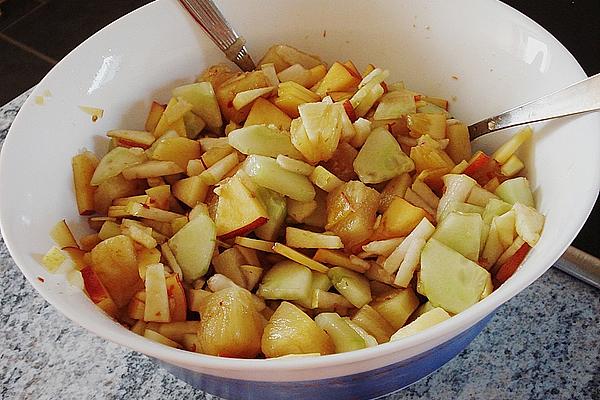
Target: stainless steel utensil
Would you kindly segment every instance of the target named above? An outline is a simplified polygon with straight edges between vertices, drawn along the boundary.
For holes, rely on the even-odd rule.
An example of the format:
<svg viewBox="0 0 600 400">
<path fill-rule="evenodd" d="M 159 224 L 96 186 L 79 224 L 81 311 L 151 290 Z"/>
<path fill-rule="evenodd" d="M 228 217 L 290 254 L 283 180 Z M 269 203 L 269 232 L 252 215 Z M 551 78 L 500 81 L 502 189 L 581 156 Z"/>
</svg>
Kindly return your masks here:
<svg viewBox="0 0 600 400">
<path fill-rule="evenodd" d="M 521 125 L 577 114 L 600 110 L 600 73 L 550 94 L 529 102 L 497 115 L 472 124 L 468 128 L 471 140 L 498 130 Z"/>
<path fill-rule="evenodd" d="M 202 27 L 212 40 L 226 56 L 230 60 L 240 67 L 244 71 L 250 71 L 255 69 L 256 67 L 245 45 L 245 39 L 236 32 L 225 19 L 215 4 L 210 0 L 180 0 L 180 2 Z"/>
</svg>

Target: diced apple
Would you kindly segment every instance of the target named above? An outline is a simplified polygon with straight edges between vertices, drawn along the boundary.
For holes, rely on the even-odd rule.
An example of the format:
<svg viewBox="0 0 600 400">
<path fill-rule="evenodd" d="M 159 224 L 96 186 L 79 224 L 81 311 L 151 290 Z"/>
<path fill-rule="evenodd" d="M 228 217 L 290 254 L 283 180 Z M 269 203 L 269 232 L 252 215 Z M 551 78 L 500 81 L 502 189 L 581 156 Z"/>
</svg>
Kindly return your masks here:
<svg viewBox="0 0 600 400">
<path fill-rule="evenodd" d="M 283 256 L 289 259 L 298 263 L 306 266 L 314 271 L 325 273 L 329 272 L 329 268 L 322 264 L 295 250 L 291 248 L 280 243 L 274 243 L 272 248 L 274 252 Z"/>
<path fill-rule="evenodd" d="M 311 87 L 317 81 L 313 81 L 313 75 L 310 70 L 305 68 L 299 64 L 294 64 L 277 73 L 277 76 L 280 82 L 292 81 L 297 83 L 305 87 Z"/>
<path fill-rule="evenodd" d="M 291 118 L 271 102 L 262 98 L 258 98 L 254 102 L 244 124 L 244 127 L 255 125 L 274 125 L 279 129 L 289 131 L 291 123 Z"/>
<path fill-rule="evenodd" d="M 477 182 L 471 178 L 465 175 L 461 175 L 449 174 L 450 175 L 445 175 L 443 179 L 446 189 L 443 195 L 440 199 L 437 211 L 437 220 L 441 221 L 447 212 L 447 208 L 454 202 L 461 203 L 466 201 L 470 192 Z"/>
<path fill-rule="evenodd" d="M 215 163 L 208 168 L 199 175 L 203 182 L 207 185 L 211 186 L 216 184 L 224 178 L 237 166 L 239 161 L 237 153 L 232 152 Z"/>
<path fill-rule="evenodd" d="M 63 219 L 54 225 L 50 233 L 51 238 L 52 238 L 59 248 L 72 247 L 77 248 L 78 245 L 72 233 L 65 220 Z"/>
<path fill-rule="evenodd" d="M 160 119 L 153 132 L 153 135 L 157 138 L 161 137 L 168 131 L 172 130 L 176 131 L 179 136 L 186 136 L 186 128 L 182 117 L 193 108 L 193 105 L 182 98 L 172 97 L 163 112 Z"/>
<path fill-rule="evenodd" d="M 191 110 L 205 121 L 208 127 L 214 130 L 220 128 L 222 124 L 221 112 L 219 108 L 213 87 L 210 82 L 200 82 L 178 87 L 173 90 L 173 96 L 183 98 L 193 106 Z"/>
<path fill-rule="evenodd" d="M 111 317 L 116 317 L 118 313 L 118 308 L 117 306 L 111 297 L 108 291 L 98 276 L 94 271 L 92 267 L 84 267 L 81 271 L 84 283 L 84 287 L 87 294 L 94 303 Z"/>
<path fill-rule="evenodd" d="M 170 310 L 165 277 L 165 273 L 163 265 L 159 263 L 148 266 L 146 270 L 145 286 L 146 296 L 144 316 L 144 321 L 148 322 L 152 321 L 159 322 L 170 322 Z"/>
<path fill-rule="evenodd" d="M 446 320 L 451 318 L 450 316 L 443 308 L 437 307 L 421 315 L 414 321 L 398 330 L 397 332 L 393 334 L 390 340 L 395 341 L 418 333 L 436 325 Z"/>
<path fill-rule="evenodd" d="M 245 186 L 237 175 L 232 177 L 224 184 L 219 186 L 215 192 L 219 197 L 215 218 L 217 236 L 223 239 L 243 235 L 264 224 L 268 221 L 268 215 L 264 204 Z"/>
<path fill-rule="evenodd" d="M 388 321 L 392 327 L 396 330 L 403 326 L 411 315 L 420 304 L 418 298 L 411 287 L 405 289 L 392 292 L 384 297 L 377 299 L 370 304 L 373 309 L 377 311 L 380 315 Z"/>
<path fill-rule="evenodd" d="M 299 64 L 308 69 L 312 68 L 318 65 L 322 64 L 322 62 L 318 56 L 308 54 L 297 49 L 291 46 L 279 44 L 269 48 L 263 58 L 259 61 L 258 65 L 273 63 L 277 73 L 294 64 Z"/>
<path fill-rule="evenodd" d="M 298 107 L 302 104 L 320 101 L 319 96 L 313 92 L 294 82 L 290 82 L 279 83 L 277 96 L 273 101 L 277 107 L 286 113 L 289 117 L 296 118 L 299 116 Z"/>
<path fill-rule="evenodd" d="M 80 215 L 87 215 L 94 212 L 94 193 L 96 188 L 91 183 L 92 178 L 99 162 L 98 158 L 92 153 L 88 151 L 85 151 L 72 158 L 72 164 L 73 178 L 78 209 Z"/>
<path fill-rule="evenodd" d="M 187 205 L 192 208 L 199 203 L 204 201 L 208 190 L 208 187 L 199 176 L 193 176 L 177 181 L 173 186 L 173 195 L 178 199 Z"/>
<path fill-rule="evenodd" d="M 330 337 L 307 315 L 297 307 L 290 303 L 284 301 L 277 309 L 270 319 L 264 330 L 261 343 L 261 348 L 266 357 L 278 357 L 291 354 L 297 354 L 318 353 L 322 355 L 333 353 L 335 349 L 334 345 Z"/>
<path fill-rule="evenodd" d="M 160 222 L 170 222 L 175 219 L 183 216 L 180 214 L 154 207 L 144 205 L 137 203 L 129 203 L 125 208 L 123 216 L 131 216 L 143 218 Z"/>
<path fill-rule="evenodd" d="M 53 246 L 41 259 L 41 263 L 47 271 L 51 273 L 55 273 L 64 262 L 67 258 L 65 256 L 59 248 Z"/>
<path fill-rule="evenodd" d="M 415 166 L 411 159 L 403 153 L 399 145 L 390 132 L 383 128 L 379 128 L 372 131 L 354 161 L 354 169 L 363 183 L 379 183 L 391 179 L 404 173 L 412 171 Z"/>
<path fill-rule="evenodd" d="M 216 243 L 216 228 L 215 224 L 209 216 L 203 215 L 199 215 L 189 222 L 174 235 L 169 239 L 168 244 L 183 272 L 183 279 L 187 282 L 191 282 L 203 276 L 208 270 Z"/>
<path fill-rule="evenodd" d="M 233 106 L 233 101 L 237 93 L 255 89 L 268 87 L 269 83 L 263 71 L 257 71 L 247 72 L 223 82 L 220 86 L 215 88 L 215 94 L 222 114 L 225 119 L 239 124 L 246 118 L 250 110 L 250 105 L 247 105 L 238 110 Z"/>
<path fill-rule="evenodd" d="M 99 185 L 108 179 L 118 175 L 127 168 L 144 162 L 146 158 L 144 151 L 140 148 L 130 148 L 116 147 L 104 156 L 100 161 L 93 174 L 90 185 L 95 186 Z"/>
<path fill-rule="evenodd" d="M 462 123 L 455 123 L 457 124 L 448 125 L 446 131 L 446 136 L 449 140 L 449 143 L 445 150 L 453 161 L 456 163 L 460 163 L 462 161 L 468 161 L 471 156 L 471 145 L 468 130 L 466 125 Z"/>
<path fill-rule="evenodd" d="M 430 239 L 424 248 L 421 257 L 421 264 L 420 277 L 423 286 L 422 290 L 434 306 L 443 307 L 447 312 L 458 313 L 478 302 L 489 277 L 489 272 L 475 263 L 435 239 Z"/>
<path fill-rule="evenodd" d="M 261 337 L 263 333 L 263 323 L 260 315 L 254 307 L 250 293 L 240 288 L 233 287 L 218 291 L 210 296 L 200 311 L 202 318 L 198 335 L 202 352 L 206 354 L 226 357 L 253 358 L 261 351 Z"/>
<path fill-rule="evenodd" d="M 171 139 L 161 140 L 160 142 L 153 150 L 151 154 L 151 159 L 162 161 L 170 161 L 174 162 L 181 167 L 182 170 L 185 170 L 189 161 L 193 159 L 199 159 L 201 151 L 200 145 L 197 141 L 182 137 L 169 138 Z"/>
<path fill-rule="evenodd" d="M 144 127 L 145 131 L 150 132 L 154 132 L 155 129 L 164 111 L 165 106 L 153 101 L 148 115 Z"/>
<path fill-rule="evenodd" d="M 300 248 L 311 248 L 334 249 L 344 248 L 341 239 L 337 236 L 318 233 L 292 227 L 286 227 L 286 244 L 291 247 Z"/>
<path fill-rule="evenodd" d="M 91 250 L 92 268 L 106 288 L 116 305 L 120 308 L 128 304 L 132 296 L 143 287 L 143 283 L 139 276 L 135 249 L 132 240 L 128 237 L 123 235 L 119 235 L 102 241 Z"/>
<path fill-rule="evenodd" d="M 516 203 L 512 206 L 515 213 L 515 225 L 517 234 L 531 247 L 535 246 L 539 239 L 544 223 L 544 216 L 533 208 L 520 203 Z"/>
<path fill-rule="evenodd" d="M 416 113 L 416 107 L 414 97 L 412 94 L 398 91 L 392 91 L 394 92 L 389 92 L 382 97 L 378 105 L 373 118 L 376 120 L 384 120 L 400 118 L 412 113 Z"/>
<path fill-rule="evenodd" d="M 234 108 L 238 110 L 250 104 L 254 101 L 260 97 L 270 94 L 275 87 L 270 86 L 252 89 L 236 93 L 233 99 L 232 103 Z"/>
<path fill-rule="evenodd" d="M 245 264 L 246 260 L 241 253 L 236 247 L 233 247 L 224 251 L 220 254 L 213 257 L 212 262 L 216 273 L 221 274 L 232 280 L 238 286 L 245 288 L 247 284 L 245 277 L 239 267 Z"/>
<path fill-rule="evenodd" d="M 314 260 L 319 262 L 342 267 L 361 273 L 366 272 L 370 267 L 369 262 L 352 255 L 349 256 L 343 252 L 321 248 L 319 248 L 313 257 Z"/>
<path fill-rule="evenodd" d="M 162 161 L 150 160 L 127 168 L 122 171 L 123 178 L 130 180 L 166 176 L 184 172 L 184 168 L 183 168 L 173 161 Z"/>
<path fill-rule="evenodd" d="M 107 136 L 113 138 L 121 139 L 133 144 L 133 147 L 137 147 L 148 148 L 156 139 L 152 133 L 146 131 L 128 130 L 112 130 L 107 132 Z"/>
<path fill-rule="evenodd" d="M 285 170 L 278 165 L 275 159 L 258 155 L 252 155 L 247 157 L 244 165 L 244 170 L 252 179 L 257 184 L 299 201 L 309 201 L 313 199 L 315 195 L 315 191 L 309 180 L 304 176 Z"/>
<path fill-rule="evenodd" d="M 498 163 L 503 164 L 507 162 L 514 154 L 523 143 L 528 140 L 532 137 L 533 133 L 532 129 L 528 126 L 518 132 L 509 140 L 494 152 L 492 156 Z"/>
<path fill-rule="evenodd" d="M 151 323 L 147 324 L 147 328 L 156 332 L 176 342 L 183 342 L 185 335 L 192 334 L 196 335 L 201 325 L 201 321 L 175 321 L 167 323 Z"/>
<path fill-rule="evenodd" d="M 235 238 L 235 243 L 241 246 L 261 251 L 269 253 L 274 253 L 273 246 L 274 248 L 274 242 L 239 236 Z"/>
<path fill-rule="evenodd" d="M 391 336 L 394 332 L 394 328 L 375 310 L 370 305 L 364 305 L 350 320 L 365 330 L 370 334 L 375 337 L 379 344 L 388 342 Z"/>
<path fill-rule="evenodd" d="M 525 166 L 523 162 L 514 154 L 501 166 L 500 171 L 504 176 L 508 177 L 512 177 L 519 173 Z"/>
<path fill-rule="evenodd" d="M 531 248 L 530 244 L 524 243 L 509 259 L 500 266 L 497 272 L 495 277 L 498 282 L 503 283 L 514 274 L 524 259 Z"/>
<path fill-rule="evenodd" d="M 288 157 L 282 154 L 277 155 L 276 161 L 279 166 L 291 172 L 306 176 L 310 176 L 314 169 L 313 166 L 302 161 Z"/>
<path fill-rule="evenodd" d="M 159 333 L 149 329 L 145 329 L 143 335 L 144 337 L 148 339 L 164 345 L 167 346 L 180 349 L 182 346 L 178 343 L 160 334 Z"/>
</svg>

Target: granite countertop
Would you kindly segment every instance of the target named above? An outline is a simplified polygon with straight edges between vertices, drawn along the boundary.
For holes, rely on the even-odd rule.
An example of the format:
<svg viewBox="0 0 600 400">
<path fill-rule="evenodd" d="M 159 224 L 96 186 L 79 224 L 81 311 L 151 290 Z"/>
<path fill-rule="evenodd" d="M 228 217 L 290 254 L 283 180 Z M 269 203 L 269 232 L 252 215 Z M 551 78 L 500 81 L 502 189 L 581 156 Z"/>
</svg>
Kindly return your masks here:
<svg viewBox="0 0 600 400">
<path fill-rule="evenodd" d="M 466 350 L 435 373 L 407 389 L 389 396 L 385 400 L 418 399 L 600 399 L 600 291 L 552 268 L 545 275 L 498 310 L 491 322 Z M 157 366 L 146 356 L 106 341 L 84 330 L 56 311 L 30 286 L 9 255 L 4 242 L 0 236 L 0 385 L 0 399 L 97 399 L 215 399 L 179 380 Z M 0 147 L 19 108 L 27 97 L 26 93 L 0 109 Z"/>
</svg>

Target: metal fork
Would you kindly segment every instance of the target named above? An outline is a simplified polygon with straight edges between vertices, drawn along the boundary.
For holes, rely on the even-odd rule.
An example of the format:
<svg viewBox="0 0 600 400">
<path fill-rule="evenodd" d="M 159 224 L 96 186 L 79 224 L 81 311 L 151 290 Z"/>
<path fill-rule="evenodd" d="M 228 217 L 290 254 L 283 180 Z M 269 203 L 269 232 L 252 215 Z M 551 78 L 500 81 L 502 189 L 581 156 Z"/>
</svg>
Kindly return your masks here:
<svg viewBox="0 0 600 400">
<path fill-rule="evenodd" d="M 213 1 L 207 0 L 179 0 L 180 2 L 201 26 L 213 41 L 226 56 L 230 60 L 240 67 L 244 71 L 250 71 L 255 69 L 256 67 L 245 45 L 245 39 L 236 32 L 225 19 Z"/>
</svg>

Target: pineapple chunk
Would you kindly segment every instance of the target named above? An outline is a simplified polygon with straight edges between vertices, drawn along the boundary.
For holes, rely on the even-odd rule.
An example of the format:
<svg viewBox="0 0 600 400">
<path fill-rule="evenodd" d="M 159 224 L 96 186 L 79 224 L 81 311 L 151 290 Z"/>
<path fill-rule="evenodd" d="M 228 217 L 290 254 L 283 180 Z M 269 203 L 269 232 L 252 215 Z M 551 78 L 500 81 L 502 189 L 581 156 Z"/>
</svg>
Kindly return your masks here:
<svg viewBox="0 0 600 400">
<path fill-rule="evenodd" d="M 409 203 L 400 197 L 396 197 L 391 203 L 384 213 L 380 224 L 375 234 L 376 240 L 398 237 L 402 237 L 408 235 L 419 223 L 422 219 L 427 217 L 426 211 Z"/>
<path fill-rule="evenodd" d="M 278 87 L 278 92 L 277 97 L 273 100 L 276 106 L 283 111 L 290 117 L 295 118 L 299 116 L 298 107 L 300 105 L 306 103 L 316 102 L 320 100 L 320 97 L 311 91 L 294 82 L 288 81 L 289 82 L 280 83 Z"/>
<path fill-rule="evenodd" d="M 198 335 L 202 353 L 219 356 L 245 358 L 255 358 L 261 350 L 261 337 L 263 333 L 263 326 L 262 317 L 254 307 L 251 294 L 243 288 L 231 287 L 220 290 L 208 297 L 202 305 L 201 312 L 202 318 Z"/>
<path fill-rule="evenodd" d="M 351 321 L 361 327 L 376 339 L 379 344 L 388 342 L 391 336 L 394 332 L 394 328 L 375 310 L 370 305 L 365 305 L 352 317 Z"/>
<path fill-rule="evenodd" d="M 404 325 L 412 313 L 416 310 L 420 303 L 413 289 L 411 287 L 401 290 L 392 292 L 382 298 L 380 298 L 370 304 L 373 309 L 377 311 L 380 315 L 388 321 L 392 327 L 396 330 Z"/>
<path fill-rule="evenodd" d="M 261 348 L 266 357 L 270 358 L 283 356 L 291 354 L 300 354 L 317 353 L 323 355 L 333 353 L 335 349 L 334 345 L 330 337 L 307 315 L 297 307 L 288 302 L 282 302 L 270 319 L 264 330 L 261 343 Z"/>
<path fill-rule="evenodd" d="M 258 98 L 254 102 L 244 124 L 244 127 L 255 125 L 274 125 L 279 129 L 289 131 L 291 123 L 291 118 L 271 102 L 262 98 Z"/>
<path fill-rule="evenodd" d="M 326 96 L 329 92 L 342 91 L 347 91 L 356 88 L 360 81 L 360 77 L 355 75 L 351 70 L 339 62 L 335 62 L 330 68 L 314 92 L 322 98 Z"/>
</svg>

